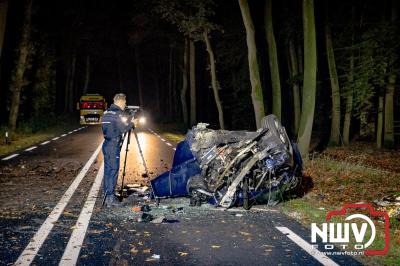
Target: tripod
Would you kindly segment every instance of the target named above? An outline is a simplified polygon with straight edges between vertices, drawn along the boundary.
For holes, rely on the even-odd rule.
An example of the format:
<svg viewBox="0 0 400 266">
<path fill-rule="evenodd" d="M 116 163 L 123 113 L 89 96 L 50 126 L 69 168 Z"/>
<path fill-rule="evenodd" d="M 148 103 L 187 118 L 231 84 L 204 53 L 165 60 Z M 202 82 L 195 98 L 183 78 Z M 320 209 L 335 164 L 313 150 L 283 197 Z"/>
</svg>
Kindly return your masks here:
<svg viewBox="0 0 400 266">
<path fill-rule="evenodd" d="M 123 142 L 127 134 L 127 142 L 125 152 L 124 164 L 123 166 L 122 179 L 120 191 L 120 197 L 122 200 L 122 195 L 123 191 L 125 178 L 126 174 L 126 164 L 128 155 L 130 140 L 130 138 L 132 130 L 135 137 L 138 147 L 139 153 L 142 160 L 143 165 L 145 169 L 145 174 L 141 175 L 144 177 L 148 177 L 149 176 L 149 172 L 144 157 L 143 152 L 141 148 L 138 136 L 135 130 L 130 129 L 130 130 L 125 133 L 124 136 L 122 143 L 120 148 L 122 148 Z"/>
<path fill-rule="evenodd" d="M 126 173 L 126 166 L 129 148 L 131 137 L 131 132 L 133 131 L 138 147 L 139 153 L 141 157 L 145 170 L 145 174 L 141 175 L 144 177 L 148 177 L 149 176 L 149 172 L 144 157 L 143 152 L 141 148 L 138 136 L 135 130 L 133 129 L 128 130 L 130 131 L 125 132 L 123 137 L 119 145 L 120 150 L 121 150 L 124 142 L 127 137 L 127 140 L 125 152 L 125 156 L 123 166 L 122 179 L 120 191 L 120 200 L 122 200 L 123 196 L 123 192 L 124 184 Z M 105 194 L 102 204 L 104 205 L 106 199 L 106 195 Z"/>
</svg>

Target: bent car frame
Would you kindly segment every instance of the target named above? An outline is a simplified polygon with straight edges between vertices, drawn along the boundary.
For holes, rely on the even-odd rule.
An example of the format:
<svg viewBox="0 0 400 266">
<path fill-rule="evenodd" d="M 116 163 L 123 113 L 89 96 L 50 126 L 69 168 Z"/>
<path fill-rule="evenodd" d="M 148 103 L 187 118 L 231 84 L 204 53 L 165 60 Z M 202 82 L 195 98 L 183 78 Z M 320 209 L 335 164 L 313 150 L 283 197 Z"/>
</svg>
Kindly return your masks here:
<svg viewBox="0 0 400 266">
<path fill-rule="evenodd" d="M 300 184 L 302 175 L 302 160 L 296 144 L 290 142 L 285 129 L 275 115 L 268 115 L 262 119 L 261 127 L 256 132 L 240 131 L 214 130 L 207 128 L 208 124 L 201 123 L 189 130 L 184 141 L 178 144 L 174 157 L 172 169 L 162 174 L 151 181 L 154 198 L 185 196 L 189 196 L 191 205 L 200 205 L 203 201 L 226 208 L 234 206 L 243 206 L 246 210 L 256 203 L 266 203 L 270 205 L 276 205 L 282 198 L 282 194 L 295 188 Z"/>
</svg>

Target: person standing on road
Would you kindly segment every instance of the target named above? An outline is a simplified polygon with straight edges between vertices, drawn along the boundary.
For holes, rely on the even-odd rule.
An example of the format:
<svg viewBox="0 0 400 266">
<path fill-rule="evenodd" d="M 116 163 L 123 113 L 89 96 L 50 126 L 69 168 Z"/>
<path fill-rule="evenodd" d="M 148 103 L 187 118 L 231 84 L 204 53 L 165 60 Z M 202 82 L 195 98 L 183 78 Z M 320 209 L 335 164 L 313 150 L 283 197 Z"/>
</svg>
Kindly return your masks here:
<svg viewBox="0 0 400 266">
<path fill-rule="evenodd" d="M 120 142 L 121 144 L 123 134 L 134 127 L 133 120 L 129 121 L 125 120 L 128 119 L 122 115 L 126 105 L 126 96 L 122 93 L 117 93 L 113 99 L 114 103 L 104 113 L 102 120 L 102 129 L 104 137 L 104 141 L 102 146 L 102 150 L 104 157 L 104 177 L 103 188 L 106 206 L 110 207 L 119 205 L 119 201 L 115 195 L 115 190 L 118 178 L 120 159 Z"/>
</svg>

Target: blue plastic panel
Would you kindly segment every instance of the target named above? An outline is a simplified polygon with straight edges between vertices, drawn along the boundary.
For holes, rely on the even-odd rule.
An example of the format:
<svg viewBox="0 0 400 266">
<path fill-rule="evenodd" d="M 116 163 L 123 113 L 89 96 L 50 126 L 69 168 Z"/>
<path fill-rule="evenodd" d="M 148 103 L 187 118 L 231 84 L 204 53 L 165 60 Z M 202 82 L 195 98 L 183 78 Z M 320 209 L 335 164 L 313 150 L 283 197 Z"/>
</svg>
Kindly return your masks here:
<svg viewBox="0 0 400 266">
<path fill-rule="evenodd" d="M 185 196 L 187 195 L 186 186 L 188 181 L 190 177 L 200 174 L 201 172 L 199 165 L 191 152 L 188 143 L 185 141 L 183 141 L 178 144 L 174 157 L 172 170 L 162 174 L 151 181 L 152 189 L 153 187 L 154 196 L 159 197 L 166 197 Z"/>
</svg>

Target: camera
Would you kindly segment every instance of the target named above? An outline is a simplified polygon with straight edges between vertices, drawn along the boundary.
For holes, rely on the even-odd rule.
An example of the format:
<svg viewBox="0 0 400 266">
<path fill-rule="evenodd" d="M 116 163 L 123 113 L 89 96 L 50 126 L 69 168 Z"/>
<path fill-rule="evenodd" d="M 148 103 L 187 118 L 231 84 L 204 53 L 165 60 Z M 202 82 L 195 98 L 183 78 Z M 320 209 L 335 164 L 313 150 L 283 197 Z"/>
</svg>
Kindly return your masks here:
<svg viewBox="0 0 400 266">
<path fill-rule="evenodd" d="M 141 106 L 127 105 L 124 111 L 124 117 L 126 117 L 126 120 L 129 121 L 134 117 L 135 119 L 135 125 L 142 125 L 146 124 L 146 118 L 142 108 L 139 107 Z"/>
</svg>

